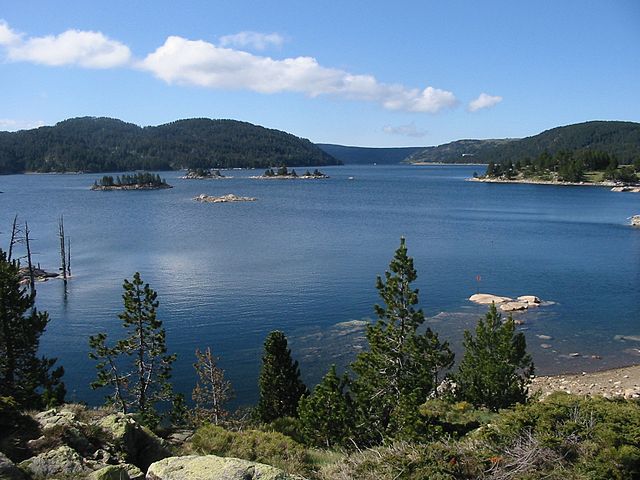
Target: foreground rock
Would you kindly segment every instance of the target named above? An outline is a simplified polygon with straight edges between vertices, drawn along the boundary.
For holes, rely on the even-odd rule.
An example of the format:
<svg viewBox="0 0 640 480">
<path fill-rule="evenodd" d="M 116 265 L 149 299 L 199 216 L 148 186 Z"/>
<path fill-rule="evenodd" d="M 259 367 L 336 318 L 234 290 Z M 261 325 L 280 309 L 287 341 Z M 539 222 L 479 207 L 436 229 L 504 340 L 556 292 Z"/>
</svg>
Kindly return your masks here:
<svg viewBox="0 0 640 480">
<path fill-rule="evenodd" d="M 24 461 L 19 464 L 20 468 L 26 471 L 34 480 L 42 480 L 59 477 L 68 478 L 82 478 L 87 476 L 92 470 L 91 466 L 73 449 L 68 446 L 64 445 L 52 450 L 48 451 Z"/>
<path fill-rule="evenodd" d="M 212 196 L 201 194 L 194 198 L 194 200 L 205 203 L 218 203 L 239 202 L 243 202 L 256 201 L 256 198 L 252 197 L 246 197 L 238 196 L 233 194 L 229 194 L 221 196 Z"/>
<path fill-rule="evenodd" d="M 26 480 L 26 476 L 24 474 L 10 459 L 0 452 L 0 480 Z"/>
<path fill-rule="evenodd" d="M 146 478 L 148 480 L 267 480 L 287 480 L 292 478 L 281 470 L 271 466 L 239 459 L 218 457 L 214 455 L 193 456 L 171 457 L 154 463 L 149 467 Z"/>
</svg>

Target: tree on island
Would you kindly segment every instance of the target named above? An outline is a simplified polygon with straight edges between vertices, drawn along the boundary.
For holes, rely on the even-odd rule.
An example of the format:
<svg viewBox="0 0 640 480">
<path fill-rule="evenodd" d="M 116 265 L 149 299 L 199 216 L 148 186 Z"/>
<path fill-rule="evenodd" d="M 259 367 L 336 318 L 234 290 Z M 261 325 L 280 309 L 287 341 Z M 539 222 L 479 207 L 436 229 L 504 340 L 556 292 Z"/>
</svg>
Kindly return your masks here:
<svg viewBox="0 0 640 480">
<path fill-rule="evenodd" d="M 257 417 L 266 424 L 276 419 L 289 416 L 293 417 L 297 416 L 298 404 L 302 396 L 309 392 L 300 378 L 298 363 L 292 359 L 286 337 L 281 331 L 272 331 L 267 337 L 264 344 L 264 353 L 262 359 L 262 367 L 259 378 L 259 400 L 256 410 Z"/>
<path fill-rule="evenodd" d="M 138 413 L 144 422 L 155 426 L 160 418 L 155 405 L 160 402 L 172 402 L 174 397 L 170 380 L 172 365 L 177 355 L 167 355 L 165 330 L 157 316 L 158 301 L 157 294 L 148 284 L 144 284 L 137 271 L 131 281 L 125 279 L 123 285 L 124 291 L 123 295 L 124 311 L 118 315 L 127 334 L 125 338 L 117 341 L 114 346 L 107 346 L 107 333 L 100 333 L 90 337 L 89 344 L 91 351 L 89 357 L 97 361 L 97 378 L 90 386 L 94 389 L 108 387 L 113 390 L 106 398 L 107 404 L 113 405 L 124 413 Z"/>
<path fill-rule="evenodd" d="M 511 315 L 505 322 L 493 303 L 484 319 L 480 319 L 477 324 L 474 337 L 469 331 L 465 331 L 463 344 L 465 349 L 464 356 L 455 379 L 459 397 L 477 406 L 484 406 L 495 411 L 512 406 L 516 403 L 525 403 L 528 396 L 528 389 L 534 370 L 534 365 L 530 355 L 526 352 L 526 340 L 524 334 L 515 332 L 515 325 Z"/>
<path fill-rule="evenodd" d="M 385 438 L 401 435 L 403 431 L 412 431 L 418 407 L 437 386 L 440 372 L 453 364 L 454 355 L 449 348 L 448 343 L 440 341 L 437 334 L 428 328 L 422 333 L 417 332 L 425 320 L 423 311 L 415 308 L 419 301 L 417 289 L 412 289 L 410 284 L 418 278 L 412 258 L 408 256 L 405 239 L 401 237 L 401 242 L 383 279 L 378 277 L 376 286 L 385 306 L 374 305 L 378 320 L 375 324 L 367 326 L 366 335 L 369 346 L 368 351 L 360 353 L 351 367 L 357 376 L 351 385 L 357 408 L 360 441 L 370 444 L 378 444 Z"/>
<path fill-rule="evenodd" d="M 56 360 L 38 356 L 39 341 L 50 319 L 47 312 L 38 312 L 35 306 L 35 294 L 28 294 L 25 288 L 20 287 L 19 264 L 16 260 L 9 261 L 6 253 L 0 249 L 0 397 L 12 397 L 20 407 L 34 409 L 63 403 L 66 390 L 61 380 L 64 373 L 63 367 L 53 368 Z"/>
</svg>

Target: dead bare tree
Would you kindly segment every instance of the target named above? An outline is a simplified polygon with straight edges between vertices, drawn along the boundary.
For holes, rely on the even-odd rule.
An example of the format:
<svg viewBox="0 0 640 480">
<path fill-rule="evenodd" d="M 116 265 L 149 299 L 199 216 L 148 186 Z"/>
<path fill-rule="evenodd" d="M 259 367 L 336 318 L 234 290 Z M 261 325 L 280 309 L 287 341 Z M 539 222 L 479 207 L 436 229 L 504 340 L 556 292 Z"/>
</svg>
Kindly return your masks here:
<svg viewBox="0 0 640 480">
<path fill-rule="evenodd" d="M 67 282 L 67 265 L 66 261 L 67 261 L 65 250 L 65 240 L 64 225 L 63 216 L 61 215 L 59 219 L 59 233 L 60 245 L 61 265 L 61 269 L 65 286 Z"/>
<path fill-rule="evenodd" d="M 10 240 L 9 244 L 8 255 L 7 260 L 10 262 L 12 258 L 13 250 L 13 246 L 20 242 L 19 236 L 20 232 L 20 229 L 18 225 L 18 215 L 16 214 L 13 221 Z"/>
<path fill-rule="evenodd" d="M 32 258 L 30 245 L 30 241 L 28 223 L 25 221 L 24 237 L 27 253 L 29 280 L 31 295 L 35 296 L 36 292 L 35 285 L 35 278 L 33 266 L 32 262 Z"/>
</svg>

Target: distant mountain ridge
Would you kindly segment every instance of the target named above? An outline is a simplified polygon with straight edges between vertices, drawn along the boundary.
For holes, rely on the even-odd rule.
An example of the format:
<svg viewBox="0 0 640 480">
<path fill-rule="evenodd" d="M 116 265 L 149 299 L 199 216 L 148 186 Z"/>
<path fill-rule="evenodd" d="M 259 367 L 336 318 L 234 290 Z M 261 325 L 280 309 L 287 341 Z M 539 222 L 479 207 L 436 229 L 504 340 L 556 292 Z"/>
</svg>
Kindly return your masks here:
<svg viewBox="0 0 640 480">
<path fill-rule="evenodd" d="M 582 123 L 558 127 L 543 132 L 537 135 L 520 139 L 461 140 L 433 147 L 428 147 L 410 156 L 406 161 L 411 163 L 420 162 L 465 163 L 499 163 L 537 157 L 545 151 L 551 155 L 563 151 L 571 152 L 585 150 L 601 151 L 616 156 L 620 163 L 630 163 L 640 155 L 640 123 L 617 121 L 591 121 Z"/>
<path fill-rule="evenodd" d="M 423 150 L 425 147 L 367 147 L 347 146 L 332 144 L 315 144 L 320 148 L 345 164 L 397 164 L 402 162 L 415 153 Z"/>
<path fill-rule="evenodd" d="M 84 171 L 91 172 L 146 170 L 168 170 L 184 168 L 265 168 L 272 166 L 315 166 L 340 164 L 340 161 L 325 152 L 309 141 L 285 132 L 234 120 L 216 120 L 201 118 L 179 120 L 159 126 L 142 127 L 116 119 L 99 117 L 83 117 L 65 120 L 53 126 L 15 132 L 0 132 L 0 173 Z"/>
</svg>

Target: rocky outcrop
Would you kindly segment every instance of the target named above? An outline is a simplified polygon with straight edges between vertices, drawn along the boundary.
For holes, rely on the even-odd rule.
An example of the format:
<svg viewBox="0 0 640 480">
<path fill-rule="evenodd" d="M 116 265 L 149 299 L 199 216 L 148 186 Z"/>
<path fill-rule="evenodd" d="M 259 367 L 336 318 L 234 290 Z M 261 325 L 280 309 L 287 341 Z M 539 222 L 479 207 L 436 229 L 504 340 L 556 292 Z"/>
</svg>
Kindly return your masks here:
<svg viewBox="0 0 640 480">
<path fill-rule="evenodd" d="M 229 194 L 221 196 L 212 196 L 201 194 L 193 199 L 200 202 L 209 203 L 220 203 L 237 202 L 241 202 L 256 201 L 256 198 L 252 197 L 246 197 L 238 196 L 233 194 Z"/>
<path fill-rule="evenodd" d="M 283 471 L 271 466 L 234 458 L 226 458 L 213 455 L 174 457 L 167 458 L 152 464 L 148 469 L 146 480 L 257 480 L 287 480 L 292 478 Z"/>
<path fill-rule="evenodd" d="M 483 294 L 477 293 L 468 298 L 471 301 L 478 304 L 485 304 L 489 305 L 493 303 L 498 304 L 514 301 L 512 298 L 499 296 L 490 294 Z"/>
<path fill-rule="evenodd" d="M 528 309 L 529 305 L 527 302 L 517 301 L 513 301 L 511 302 L 507 302 L 499 305 L 500 310 L 507 312 L 520 311 Z"/>
<path fill-rule="evenodd" d="M 10 459 L 0 452 L 0 480 L 26 480 L 26 476 L 24 474 Z"/>
<path fill-rule="evenodd" d="M 150 464 L 164 458 L 169 457 L 171 453 L 163 441 L 147 428 L 137 423 L 130 417 L 121 413 L 115 413 L 105 417 L 97 424 L 106 434 L 110 442 L 114 444 L 119 449 L 124 452 L 127 462 L 131 463 L 144 470 L 148 468 Z"/>
<path fill-rule="evenodd" d="M 93 470 L 89 464 L 73 449 L 67 445 L 63 445 L 53 450 L 48 451 L 19 463 L 20 468 L 27 472 L 34 480 L 44 480 L 57 477 L 70 478 L 82 478 L 87 476 Z"/>
<path fill-rule="evenodd" d="M 489 294 L 483 294 L 479 293 L 471 296 L 469 300 L 478 304 L 485 305 L 496 304 L 502 311 L 506 312 L 521 311 L 526 310 L 531 307 L 535 307 L 540 305 L 541 301 L 537 296 L 531 295 L 526 295 L 520 296 L 515 300 L 509 297 L 500 296 Z"/>
</svg>

